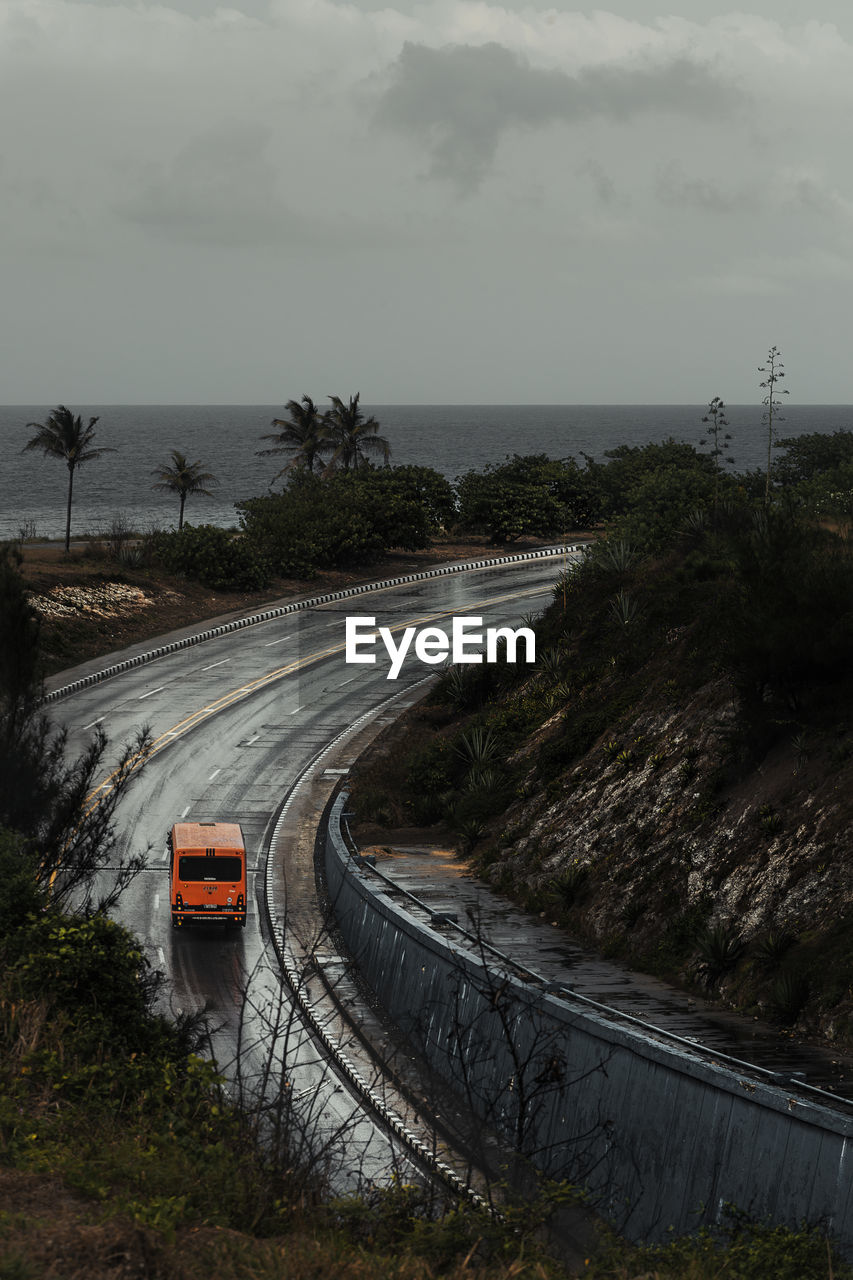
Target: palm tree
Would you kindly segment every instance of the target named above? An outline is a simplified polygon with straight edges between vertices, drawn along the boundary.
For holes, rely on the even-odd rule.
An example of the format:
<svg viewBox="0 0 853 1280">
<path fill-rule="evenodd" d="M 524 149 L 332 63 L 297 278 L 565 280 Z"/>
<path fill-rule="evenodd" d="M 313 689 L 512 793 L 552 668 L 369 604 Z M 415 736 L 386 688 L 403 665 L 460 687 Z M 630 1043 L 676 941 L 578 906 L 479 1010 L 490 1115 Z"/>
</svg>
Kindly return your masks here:
<svg viewBox="0 0 853 1280">
<path fill-rule="evenodd" d="M 274 442 L 272 447 L 258 452 L 255 456 L 291 455 L 290 459 L 273 479 L 299 468 L 311 473 L 322 466 L 321 455 L 335 447 L 326 430 L 326 415 L 320 412 L 310 396 L 303 394 L 301 405 L 297 400 L 290 399 L 285 407 L 290 416 L 289 420 L 274 418 L 271 425 L 280 428 L 278 432 L 260 437 Z"/>
<path fill-rule="evenodd" d="M 214 475 L 200 470 L 202 464 L 198 462 L 190 464 L 185 456 L 177 449 L 170 451 L 172 466 L 160 466 L 151 473 L 159 479 L 151 488 L 178 493 L 180 500 L 179 532 L 182 528 L 186 498 L 191 494 L 201 494 L 207 496 L 213 496 L 207 485 L 219 483 Z"/>
<path fill-rule="evenodd" d="M 27 424 L 28 428 L 35 429 L 36 433 L 21 452 L 40 448 L 46 455 L 63 459 L 67 465 L 69 473 L 65 543 L 65 552 L 70 550 L 70 527 L 74 472 L 79 465 L 99 457 L 106 452 L 116 451 L 108 447 L 96 448 L 90 447 L 98 417 L 90 417 L 88 426 L 84 429 L 81 416 L 75 417 L 67 407 L 60 405 L 48 415 L 45 424 L 31 422 Z"/>
<path fill-rule="evenodd" d="M 368 454 L 381 454 L 385 464 L 389 462 L 391 450 L 387 439 L 378 435 L 379 422 L 373 417 L 365 418 L 358 406 L 360 393 L 354 395 L 346 406 L 338 396 L 330 396 L 332 407 L 325 417 L 335 451 L 327 467 L 327 472 L 339 465 L 345 470 L 356 470 L 369 464 Z"/>
</svg>

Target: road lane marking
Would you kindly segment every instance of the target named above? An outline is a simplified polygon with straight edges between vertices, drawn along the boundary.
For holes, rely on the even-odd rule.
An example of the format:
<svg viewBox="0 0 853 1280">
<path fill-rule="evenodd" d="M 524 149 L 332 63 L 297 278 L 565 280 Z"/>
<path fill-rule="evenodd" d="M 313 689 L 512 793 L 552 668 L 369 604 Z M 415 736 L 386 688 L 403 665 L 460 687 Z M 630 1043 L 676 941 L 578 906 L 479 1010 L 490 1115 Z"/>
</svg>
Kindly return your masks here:
<svg viewBox="0 0 853 1280">
<path fill-rule="evenodd" d="M 230 662 L 230 658 L 226 658 L 202 668 L 201 670 L 204 672 L 215 668 L 226 663 Z"/>
<path fill-rule="evenodd" d="M 169 851 L 168 847 L 165 847 L 161 855 L 161 861 L 166 861 L 169 855 Z"/>
<path fill-rule="evenodd" d="M 99 804 L 102 795 L 109 794 L 116 778 L 143 765 L 174 739 L 239 701 L 244 694 L 257 692 L 288 675 L 296 673 L 323 659 L 345 652 L 345 642 L 340 642 L 322 648 L 275 669 L 195 710 L 153 740 L 147 750 L 136 754 L 125 769 L 112 771 L 86 798 L 91 804 L 86 816 Z M 529 596 L 545 594 L 541 585 L 504 593 L 456 609 L 442 610 L 397 624 L 389 629 L 395 631 L 404 630 L 406 626 L 417 626 L 459 614 Z M 166 687 L 162 686 L 142 696 L 146 698 Z M 295 715 L 303 708 L 297 707 L 287 714 Z"/>
<path fill-rule="evenodd" d="M 158 688 L 150 691 L 144 694 L 139 696 L 138 700 L 142 700 L 159 692 L 163 690 L 166 686 L 161 686 Z"/>
<path fill-rule="evenodd" d="M 180 815 L 182 819 L 186 817 L 190 810 L 192 806 L 188 805 L 183 811 Z"/>
<path fill-rule="evenodd" d="M 218 774 L 222 772 L 222 768 L 217 768 L 209 777 L 208 781 L 212 781 Z"/>
<path fill-rule="evenodd" d="M 271 647 L 277 645 L 286 641 L 293 638 L 292 632 L 291 634 L 287 635 L 271 642 L 266 642 L 263 647 Z"/>
<path fill-rule="evenodd" d="M 161 965 L 165 968 L 166 961 L 164 952 L 162 947 L 158 947 L 158 955 Z"/>
<path fill-rule="evenodd" d="M 154 898 L 154 909 L 155 911 L 159 910 L 160 902 L 160 897 L 159 893 L 155 893 Z"/>
<path fill-rule="evenodd" d="M 260 739 L 261 734 L 257 734 L 251 738 L 246 741 L 245 745 L 252 745 Z"/>
<path fill-rule="evenodd" d="M 97 719 L 83 727 L 81 731 L 85 731 L 89 729 L 102 722 L 105 718 L 105 716 L 102 716 Z"/>
<path fill-rule="evenodd" d="M 341 688 L 350 683 L 355 679 L 355 675 L 342 682 L 336 687 Z"/>
</svg>

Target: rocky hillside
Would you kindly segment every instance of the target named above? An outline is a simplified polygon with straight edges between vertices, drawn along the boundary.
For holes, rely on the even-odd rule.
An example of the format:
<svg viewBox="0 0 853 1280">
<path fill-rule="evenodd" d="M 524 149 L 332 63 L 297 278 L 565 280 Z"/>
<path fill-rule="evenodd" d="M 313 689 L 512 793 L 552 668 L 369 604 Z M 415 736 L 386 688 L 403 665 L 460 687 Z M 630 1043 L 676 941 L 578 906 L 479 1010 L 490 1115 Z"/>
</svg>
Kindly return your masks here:
<svg viewBox="0 0 853 1280">
<path fill-rule="evenodd" d="M 380 743 L 358 772 L 354 800 L 361 816 L 383 824 L 448 825 L 488 882 L 612 956 L 716 994 L 734 1007 L 765 1015 L 803 1034 L 853 1044 L 853 709 L 849 671 L 853 566 L 845 541 L 786 516 L 755 516 L 743 509 L 692 530 L 662 555 L 642 557 L 625 541 L 604 540 L 577 573 L 556 587 L 554 603 L 539 622 L 535 673 L 473 667 L 448 673 L 432 700 L 413 711 L 404 727 L 407 751 Z"/>
</svg>

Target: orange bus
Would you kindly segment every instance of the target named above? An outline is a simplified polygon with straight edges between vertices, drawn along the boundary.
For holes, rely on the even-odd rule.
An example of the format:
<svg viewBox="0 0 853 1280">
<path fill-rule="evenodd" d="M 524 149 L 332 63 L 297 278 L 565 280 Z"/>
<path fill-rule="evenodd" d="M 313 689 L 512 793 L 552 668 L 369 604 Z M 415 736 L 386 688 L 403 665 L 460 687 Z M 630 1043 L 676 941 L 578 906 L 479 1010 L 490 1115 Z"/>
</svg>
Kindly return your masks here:
<svg viewBox="0 0 853 1280">
<path fill-rule="evenodd" d="M 231 925 L 245 927 L 247 907 L 246 853 L 243 833 L 239 824 L 223 822 L 179 822 L 172 827 L 169 837 L 171 918 L 173 927 L 181 927 L 185 924 L 223 921 Z"/>
</svg>

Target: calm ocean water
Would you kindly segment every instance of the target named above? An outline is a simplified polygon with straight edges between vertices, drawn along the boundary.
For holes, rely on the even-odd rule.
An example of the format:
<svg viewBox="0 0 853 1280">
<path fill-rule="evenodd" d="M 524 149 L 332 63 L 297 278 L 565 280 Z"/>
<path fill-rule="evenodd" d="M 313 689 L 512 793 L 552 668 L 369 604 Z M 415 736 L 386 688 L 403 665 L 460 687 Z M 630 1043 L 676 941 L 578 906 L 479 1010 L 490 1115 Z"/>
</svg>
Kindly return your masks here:
<svg viewBox="0 0 853 1280">
<path fill-rule="evenodd" d="M 272 418 L 284 414 L 283 406 L 73 406 L 74 413 L 99 417 L 94 444 L 117 450 L 81 467 L 75 474 L 72 534 L 103 531 L 119 516 L 140 530 L 177 525 L 178 500 L 152 489 L 152 469 L 167 462 L 170 449 L 177 448 L 219 478 L 215 498 L 189 498 L 185 518 L 226 527 L 237 524 L 236 501 L 268 492 L 276 472 L 286 459 L 256 457 Z M 452 479 L 466 470 L 501 461 L 508 453 L 544 453 L 557 458 L 587 454 L 597 458 L 620 444 L 637 445 L 672 437 L 698 444 L 705 430 L 700 422 L 706 406 L 545 406 L 415 406 L 363 406 L 379 420 L 381 433 L 391 441 L 393 463 L 429 465 Z M 26 423 L 43 421 L 53 406 L 0 406 L 0 438 L 3 462 L 0 474 L 0 539 L 18 536 L 22 528 L 48 539 L 63 536 L 67 478 L 66 466 L 37 452 L 20 453 L 31 434 Z M 761 405 L 728 406 L 733 455 L 738 471 L 761 467 L 767 452 Z M 853 406 L 787 406 L 779 436 L 853 428 Z"/>
</svg>

